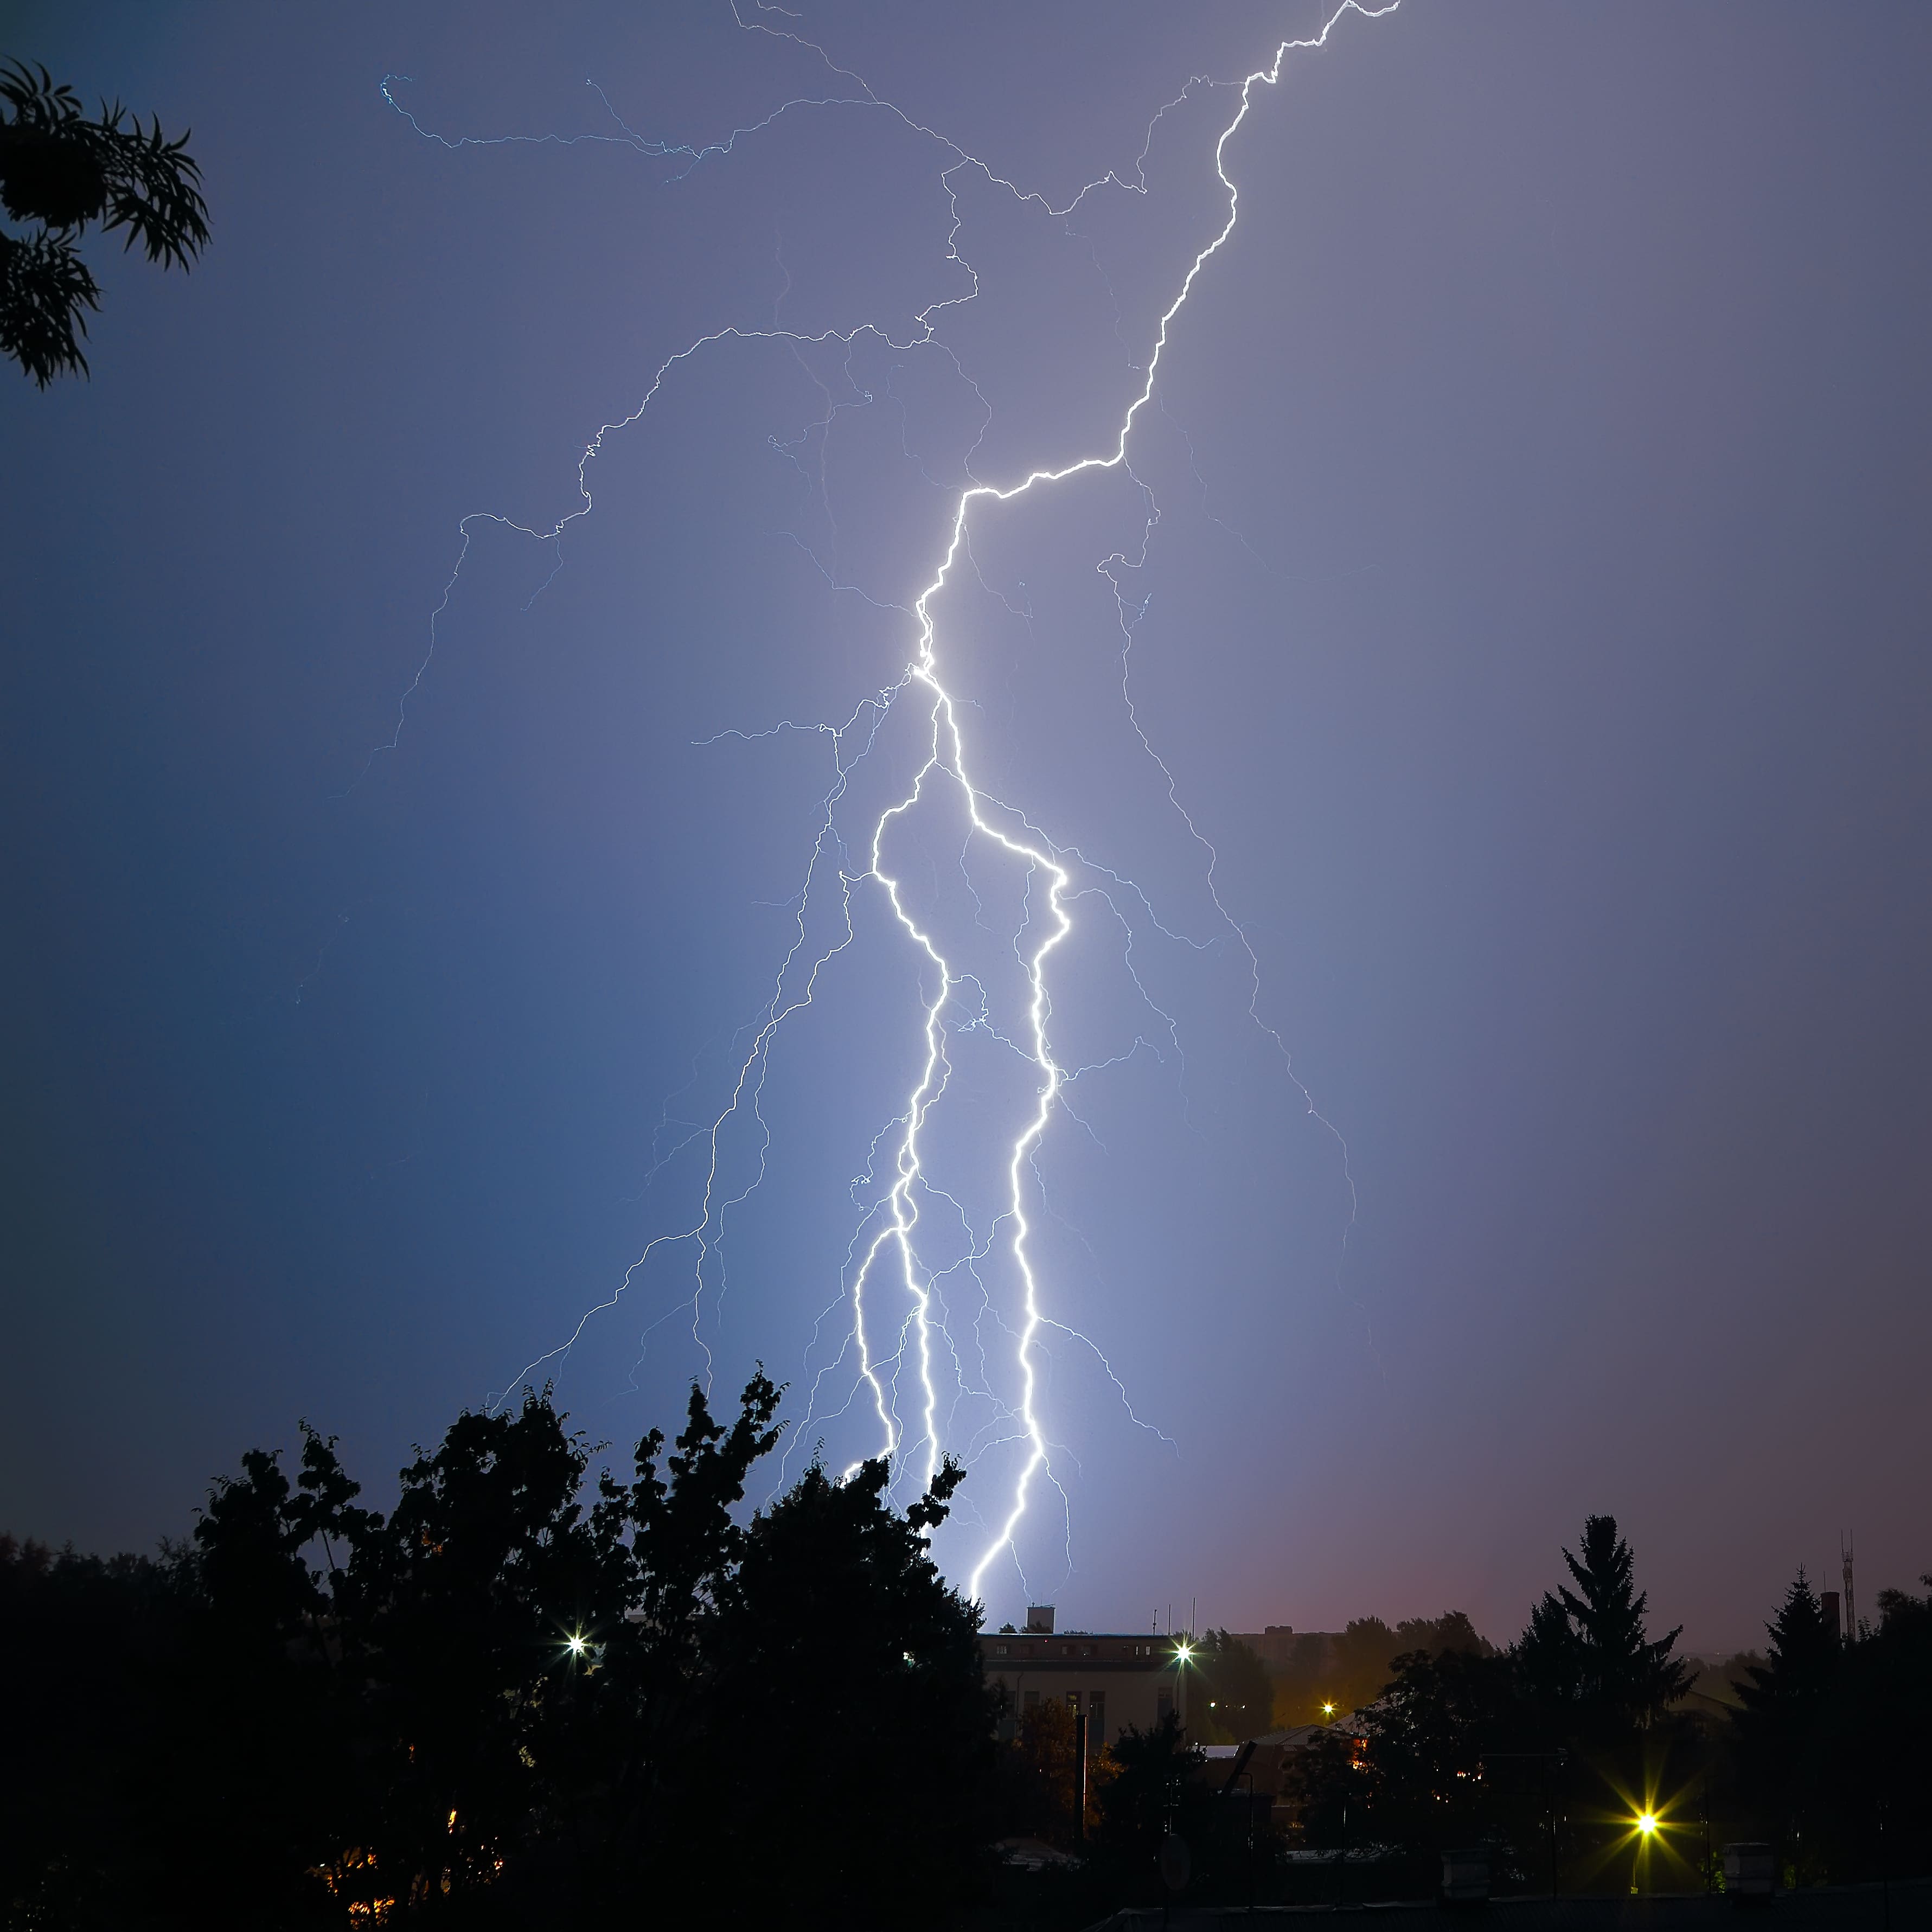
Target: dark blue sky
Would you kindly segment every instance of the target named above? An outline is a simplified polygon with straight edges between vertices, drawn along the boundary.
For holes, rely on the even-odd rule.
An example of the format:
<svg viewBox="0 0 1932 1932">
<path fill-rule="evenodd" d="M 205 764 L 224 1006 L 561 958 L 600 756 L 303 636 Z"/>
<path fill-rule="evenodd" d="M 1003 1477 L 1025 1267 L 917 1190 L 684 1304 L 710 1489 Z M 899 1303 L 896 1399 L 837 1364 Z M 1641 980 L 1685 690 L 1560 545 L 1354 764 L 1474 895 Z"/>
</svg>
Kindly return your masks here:
<svg viewBox="0 0 1932 1932">
<path fill-rule="evenodd" d="M 1052 1052 L 1080 1072 L 1023 1184 L 1042 1306 L 1037 1412 L 1060 1492 L 1040 1484 L 1011 1561 L 986 1573 L 1003 1618 L 1028 1589 L 1072 1622 L 1130 1627 L 1194 1598 L 1214 1623 L 1317 1626 L 1464 1606 L 1499 1637 L 1517 1626 L 1587 1510 L 1631 1534 L 1654 1608 L 1699 1648 L 1747 1641 L 1799 1562 L 1834 1569 L 1841 1527 L 1856 1529 L 1862 1587 L 1931 1564 L 1928 844 L 1932 22 L 1910 6 L 1568 7 L 1407 0 L 1259 89 L 1226 164 L 1242 193 L 1117 472 L 984 506 L 933 609 L 974 776 L 1057 844 L 1078 896 L 1051 972 Z M 216 241 L 188 279 L 97 251 L 106 300 L 89 383 L 0 384 L 7 846 L 0 1522 L 86 1545 L 179 1533 L 208 1478 L 299 1416 L 338 1432 L 374 1493 L 412 1442 L 500 1392 L 607 1299 L 652 1240 L 695 1225 L 717 1118 L 799 929 L 838 724 L 903 675 L 968 462 L 1000 483 L 1111 446 L 1156 317 L 1224 217 L 1214 136 L 1304 8 L 806 7 L 793 28 L 864 76 L 880 107 L 799 45 L 734 27 L 728 8 L 41 6 L 17 10 L 10 50 L 194 128 Z M 852 1243 L 888 1183 L 930 992 L 878 883 L 721 1136 L 708 1242 L 667 1242 L 554 1361 L 561 1399 L 596 1438 L 667 1419 L 707 1352 L 734 1387 L 755 1358 L 792 1382 L 796 1458 L 877 1446 L 846 1338 Z M 939 1370 L 944 1438 L 976 1459 L 943 1545 L 963 1582 L 1003 1513 L 1021 1460 L 1005 1154 L 1036 1084 L 1024 1055 L 1024 953 L 1043 876 L 1001 860 L 938 793 L 896 823 L 889 868 L 971 975 L 946 1010 L 953 1083 L 928 1120 L 922 1261 L 952 1319 Z M 838 938 L 838 875 L 918 769 L 925 711 L 910 694 L 851 764 L 811 895 L 804 956 Z M 701 338 L 586 469 L 597 507 L 547 546 L 598 426 L 632 416 L 655 371 Z M 908 1304 L 874 1284 L 872 1346 L 890 1353 Z"/>
</svg>

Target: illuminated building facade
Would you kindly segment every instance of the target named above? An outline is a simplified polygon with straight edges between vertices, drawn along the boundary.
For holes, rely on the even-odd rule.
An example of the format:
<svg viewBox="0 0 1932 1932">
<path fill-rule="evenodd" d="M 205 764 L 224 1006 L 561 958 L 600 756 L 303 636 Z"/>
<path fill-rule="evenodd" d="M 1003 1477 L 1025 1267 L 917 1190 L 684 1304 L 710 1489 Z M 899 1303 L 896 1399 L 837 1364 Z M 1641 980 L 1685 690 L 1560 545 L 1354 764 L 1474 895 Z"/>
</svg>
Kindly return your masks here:
<svg viewBox="0 0 1932 1932">
<path fill-rule="evenodd" d="M 1027 1630 L 980 1633 L 979 1642 L 986 1681 L 1004 1692 L 1000 1735 L 1010 1739 L 1025 1712 L 1046 1700 L 1064 1704 L 1072 1714 L 1088 1718 L 1090 1751 L 1115 1741 L 1130 1724 L 1145 1731 L 1175 1714 L 1184 1728 L 1187 1720 L 1189 1644 L 1184 1636 L 1054 1630 L 1050 1606 L 1029 1610 Z"/>
</svg>

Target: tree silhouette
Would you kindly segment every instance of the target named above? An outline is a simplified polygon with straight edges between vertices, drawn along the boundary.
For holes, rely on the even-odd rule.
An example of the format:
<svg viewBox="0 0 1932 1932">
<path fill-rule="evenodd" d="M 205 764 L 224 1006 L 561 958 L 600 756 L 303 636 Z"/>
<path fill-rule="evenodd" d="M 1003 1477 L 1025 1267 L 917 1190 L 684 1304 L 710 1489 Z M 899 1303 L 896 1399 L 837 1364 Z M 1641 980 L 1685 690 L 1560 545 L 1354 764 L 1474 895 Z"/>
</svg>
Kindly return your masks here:
<svg viewBox="0 0 1932 1932">
<path fill-rule="evenodd" d="M 611 1522 L 580 1494 L 590 1451 L 544 1396 L 529 1393 L 518 1409 L 460 1415 L 438 1448 L 401 1471 L 401 1494 L 383 1533 L 358 1549 L 350 1568 L 348 1610 L 385 1771 L 382 1821 L 388 1862 L 453 1894 L 494 1886 L 502 1862 L 526 1837 L 530 1819 L 563 1805 L 578 1782 L 578 1742 L 590 1725 L 584 1706 L 597 1688 L 586 1678 L 598 1646 L 623 1629 L 631 1567 Z"/>
<path fill-rule="evenodd" d="M 1273 1684 L 1260 1655 L 1224 1628 L 1206 1631 L 1192 1660 L 1202 1684 L 1192 1699 L 1196 1732 L 1205 1742 L 1240 1742 L 1264 1733 L 1272 1727 Z"/>
<path fill-rule="evenodd" d="M 1780 1719 L 1812 1710 L 1829 1688 L 1838 1670 L 1841 1650 L 1839 1636 L 1801 1565 L 1774 1619 L 1766 1627 L 1770 1640 L 1765 1664 L 1746 1666 L 1744 1678 L 1735 1685 L 1742 1708 L 1754 1718 Z"/>
<path fill-rule="evenodd" d="M 1077 1732 L 1075 1717 L 1064 1701 L 1049 1696 L 1021 1711 L 1011 1742 L 1004 1748 L 1005 1788 L 1001 1798 L 1002 1820 L 1007 1832 L 1036 1838 L 1052 1844 L 1070 1847 L 1078 1838 Z"/>
<path fill-rule="evenodd" d="M 1688 1665 L 1670 1656 L 1682 1627 L 1657 1640 L 1648 1640 L 1645 1620 L 1648 1595 L 1634 1590 L 1633 1556 L 1612 1516 L 1588 1517 L 1579 1555 L 1562 1552 L 1577 1590 L 1563 1586 L 1541 1599 L 1517 1648 L 1520 1670 L 1531 1695 L 1558 1709 L 1572 1706 L 1587 1727 L 1612 1731 L 1642 1728 L 1654 1722 L 1690 1681 Z"/>
<path fill-rule="evenodd" d="M 662 1912 L 700 1916 L 718 1900 L 797 1925 L 890 1925 L 968 1888 L 992 1828 L 997 1748 L 976 1638 L 979 1609 L 946 1586 L 928 1550 L 963 1472 L 949 1462 L 907 1509 L 892 1506 L 887 1463 L 868 1462 L 836 1480 L 818 1466 L 748 1520 L 746 1478 L 777 1441 L 780 1390 L 759 1370 L 723 1418 L 695 1387 L 675 1444 L 646 1433 L 626 1477 L 592 1469 L 596 1453 L 542 1391 L 494 1412 L 465 1412 L 400 1472 L 398 1501 L 386 1516 L 362 1508 L 333 1443 L 304 1426 L 298 1466 L 259 1450 L 212 1487 L 189 1544 L 148 1559 L 98 1560 L 0 1540 L 0 1897 L 10 1928 L 200 1924 L 220 1932 L 405 1922 L 544 1928 L 616 1923 L 646 1901 Z M 754 1802 L 761 1786 L 798 1794 L 776 1805 Z"/>
<path fill-rule="evenodd" d="M 1791 1828 L 1815 1810 L 1820 1737 L 1834 1685 L 1842 1673 L 1841 1646 L 1802 1567 L 1767 1630 L 1771 1640 L 1765 1664 L 1749 1667 L 1736 1686 L 1740 1707 L 1732 1717 L 1744 1792 L 1781 1830 Z"/>
<path fill-rule="evenodd" d="M 948 1586 L 928 1553 L 930 1532 L 944 1520 L 964 1472 L 948 1459 L 934 1474 L 924 1496 L 900 1514 L 887 1502 L 888 1462 L 869 1460 L 836 1480 L 815 1464 L 752 1523 L 708 1630 L 707 1722 L 676 1768 L 695 1810 L 685 1814 L 686 1830 L 710 1838 L 741 1909 L 790 1923 L 904 1925 L 962 1885 L 990 1831 L 987 1806 L 997 1766 L 993 1701 L 981 1678 L 976 1606 Z M 799 1800 L 754 1812 L 718 1804 L 743 1771 L 754 1740 L 758 1760 L 796 1786 Z M 717 1891 L 708 1873 L 690 1900 L 694 1914 Z"/>
<path fill-rule="evenodd" d="M 1291 1757 L 1283 1772 L 1284 1790 L 1294 1808 L 1303 1841 L 1310 1847 L 1336 1849 L 1362 1842 L 1382 1783 L 1373 1760 L 1364 1759 L 1354 1736 L 1341 1730 L 1323 1729 L 1315 1732 L 1305 1747 Z"/>
<path fill-rule="evenodd" d="M 1163 1835 L 1170 1830 L 1181 1836 L 1196 1856 L 1210 1842 L 1212 1800 L 1201 1778 L 1205 1753 L 1188 1740 L 1177 1716 L 1171 1713 L 1144 1731 L 1130 1724 L 1108 1747 L 1109 1775 L 1098 1791 L 1094 1852 L 1130 1896 L 1151 1897 L 1160 1891 L 1156 1862 Z"/>
<path fill-rule="evenodd" d="M 0 1897 L 10 1928 L 149 1924 L 172 1842 L 195 1829 L 202 1844 L 220 1828 L 211 1804 L 194 1819 L 181 1800 L 184 1784 L 200 1782 L 186 1641 L 194 1609 L 192 1570 L 177 1545 L 160 1558 L 88 1556 L 0 1534 Z"/>
<path fill-rule="evenodd" d="M 87 227 L 125 230 L 124 248 L 140 242 L 149 260 L 187 270 L 209 238 L 198 164 L 184 152 L 188 136 L 167 140 L 156 118 L 146 128 L 118 101 L 88 119 L 72 88 L 55 83 L 46 68 L 8 60 L 0 69 L 0 207 L 14 223 L 32 225 L 23 236 L 0 230 L 0 349 L 44 388 L 57 374 L 88 372 L 80 340 L 86 333 L 86 314 L 100 308 L 100 290 L 77 246 Z"/>
<path fill-rule="evenodd" d="M 1437 1618 L 1403 1619 L 1392 1628 L 1378 1616 L 1351 1619 L 1342 1632 L 1330 1635 L 1308 1634 L 1294 1641 L 1288 1665 L 1273 1673 L 1273 1722 L 1284 1726 L 1316 1722 L 1364 1707 L 1378 1696 L 1394 1676 L 1396 1660 L 1406 1653 L 1464 1651 L 1487 1656 L 1494 1648 L 1475 1630 L 1466 1612 L 1450 1610 Z"/>
</svg>

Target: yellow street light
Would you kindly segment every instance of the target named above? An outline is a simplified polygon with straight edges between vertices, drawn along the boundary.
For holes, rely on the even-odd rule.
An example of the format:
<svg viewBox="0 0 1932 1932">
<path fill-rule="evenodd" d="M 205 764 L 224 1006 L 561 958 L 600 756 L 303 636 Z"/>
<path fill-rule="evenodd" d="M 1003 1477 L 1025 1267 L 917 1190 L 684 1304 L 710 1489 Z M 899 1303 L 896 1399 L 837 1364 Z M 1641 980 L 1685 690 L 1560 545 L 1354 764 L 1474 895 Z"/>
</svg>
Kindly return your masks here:
<svg viewBox="0 0 1932 1932">
<path fill-rule="evenodd" d="M 1335 1713 L 1336 1708 L 1333 1702 L 1324 1702 L 1321 1707 L 1324 1718 L 1332 1718 Z"/>
<path fill-rule="evenodd" d="M 1647 1837 L 1654 1833 L 1658 1828 L 1658 1820 L 1654 1814 L 1647 1811 L 1639 1816 L 1636 1822 L 1636 1827 L 1640 1834 Z"/>
</svg>

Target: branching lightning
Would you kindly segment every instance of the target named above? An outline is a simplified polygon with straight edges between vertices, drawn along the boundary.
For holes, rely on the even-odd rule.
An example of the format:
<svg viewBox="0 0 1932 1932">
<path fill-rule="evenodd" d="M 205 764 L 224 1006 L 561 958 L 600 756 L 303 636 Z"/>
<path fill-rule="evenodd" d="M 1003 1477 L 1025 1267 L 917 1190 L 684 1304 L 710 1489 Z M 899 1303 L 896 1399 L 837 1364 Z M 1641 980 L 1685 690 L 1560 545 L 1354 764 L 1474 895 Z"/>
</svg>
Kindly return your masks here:
<svg viewBox="0 0 1932 1932">
<path fill-rule="evenodd" d="M 1049 1332 L 1090 1348 L 1125 1402 L 1126 1391 L 1095 1342 L 1053 1317 L 1033 1242 L 1043 1196 L 1037 1157 L 1058 1114 L 1076 1119 L 1066 1091 L 1089 1069 L 1064 1064 L 1054 1042 L 1054 960 L 1075 929 L 1076 908 L 1089 898 L 1125 933 L 1126 971 L 1159 1025 L 1120 1055 L 1179 1046 L 1176 1021 L 1149 995 L 1132 957 L 1136 916 L 1168 938 L 1202 946 L 1164 922 L 1132 880 L 1047 834 L 976 777 L 964 704 L 947 681 L 935 602 L 964 569 L 978 573 L 970 534 L 976 506 L 1014 502 L 1093 472 L 1120 472 L 1140 490 L 1148 510 L 1137 554 L 1114 554 L 1096 566 L 1112 586 L 1120 630 L 1120 690 L 1133 733 L 1160 773 L 1167 800 L 1204 856 L 1207 894 L 1224 929 L 1246 953 L 1250 1018 L 1279 1050 L 1287 1078 L 1336 1145 L 1354 1211 L 1346 1146 L 1294 1074 L 1281 1034 L 1262 1017 L 1260 962 L 1216 884 L 1217 853 L 1188 811 L 1136 706 L 1129 674 L 1137 607 L 1124 586 L 1144 562 L 1160 512 L 1128 458 L 1136 424 L 1152 402 L 1171 330 L 1204 270 L 1236 232 L 1240 197 L 1226 157 L 1261 88 L 1276 86 L 1289 56 L 1322 48 L 1345 14 L 1379 19 L 1400 3 L 1341 0 L 1315 34 L 1278 44 L 1270 60 L 1235 83 L 1194 81 L 1150 121 L 1133 179 L 1107 172 L 1058 208 L 897 108 L 800 33 L 732 11 L 740 28 L 789 41 L 823 63 L 849 93 L 788 100 L 762 119 L 699 148 L 645 140 L 610 111 L 616 131 L 574 138 L 626 145 L 688 175 L 796 110 L 838 107 L 888 115 L 950 157 L 939 171 L 950 210 L 945 258 L 966 273 L 968 291 L 925 308 L 907 341 L 868 322 L 844 331 L 722 328 L 700 336 L 662 362 L 634 410 L 596 431 L 578 461 L 578 506 L 547 531 L 482 514 L 463 520 L 460 550 L 430 623 L 429 647 L 398 707 L 395 732 L 370 756 L 396 750 L 479 520 L 494 522 L 551 547 L 560 568 L 566 530 L 593 508 L 588 470 L 610 436 L 640 422 L 668 382 L 696 358 L 732 344 L 773 340 L 802 351 L 873 338 L 897 351 L 926 349 L 942 355 L 976 394 L 979 387 L 937 334 L 946 312 L 977 296 L 980 276 L 958 251 L 963 220 L 954 177 L 962 168 L 1058 218 L 1106 186 L 1145 195 L 1147 159 L 1161 118 L 1203 86 L 1238 90 L 1238 104 L 1213 148 L 1226 217 L 1192 260 L 1159 319 L 1139 380 L 1106 445 L 1004 483 L 978 480 L 971 468 L 992 415 L 986 402 L 942 552 L 909 608 L 912 653 L 896 683 L 866 696 L 841 722 L 783 722 L 738 739 L 804 731 L 825 742 L 831 763 L 804 878 L 792 899 L 793 930 L 762 1008 L 734 1055 L 735 1071 L 723 1103 L 685 1126 L 660 1166 L 695 1144 L 704 1176 L 692 1216 L 649 1241 L 614 1288 L 557 1346 L 524 1366 L 510 1388 L 569 1352 L 596 1316 L 616 1306 L 658 1254 L 676 1249 L 689 1256 L 688 1291 L 651 1326 L 683 1312 L 708 1365 L 704 1303 L 725 1292 L 721 1252 L 729 1217 L 764 1181 L 770 1137 L 760 1106 L 777 1040 L 858 936 L 854 907 L 861 893 L 880 895 L 920 974 L 916 1076 L 854 1185 L 860 1214 L 838 1296 L 824 1310 L 812 1340 L 842 1308 L 846 1338 L 836 1359 L 818 1369 L 798 1441 L 862 1395 L 875 1415 L 882 1451 L 928 1480 L 949 1450 L 970 1461 L 1005 1442 L 1018 1458 L 1010 1496 L 992 1516 L 963 1587 L 978 1598 L 995 1564 L 1019 1562 L 1019 1529 L 1042 1485 L 1058 1487 L 1042 1402 L 1041 1360 Z M 1025 882 L 1024 912 L 1010 937 L 1024 990 L 1016 1023 L 999 1028 L 988 991 L 922 916 L 892 848 L 895 832 L 942 794 L 964 815 L 962 876 L 975 848 L 1018 871 Z M 928 1128 L 953 1078 L 956 1038 L 983 1031 L 1023 1065 L 1031 1104 L 1000 1155 L 1005 1196 L 992 1226 L 975 1229 L 966 1207 L 928 1174 Z M 903 706 L 922 713 L 924 755 L 906 790 L 877 814 L 859 872 L 845 865 L 840 809 L 888 717 Z M 973 1280 L 997 1249 L 1018 1285 L 1017 1321 L 1001 1321 L 982 1283 L 968 1348 L 946 1306 L 954 1278 Z M 740 1120 L 751 1124 L 757 1152 L 748 1178 L 727 1180 L 724 1139 Z M 957 1221 L 964 1252 L 940 1265 L 922 1237 L 934 1214 Z M 988 1322 L 1010 1352 L 1010 1397 L 998 1396 L 986 1364 Z M 956 1412 L 970 1389 L 990 1418 L 961 1437 Z M 384 82 L 385 97 L 421 135 L 451 148 L 475 144 L 429 133 Z M 944 1354 L 958 1395 L 947 1409 L 935 1363 Z M 819 1408 L 827 1380 L 848 1388 L 842 1407 Z M 902 1376 L 914 1389 L 910 1416 L 899 1412 Z M 801 542 L 830 584 L 846 585 Z M 826 391 L 825 428 L 840 406 Z M 796 446 L 772 444 L 796 463 Z"/>
</svg>

